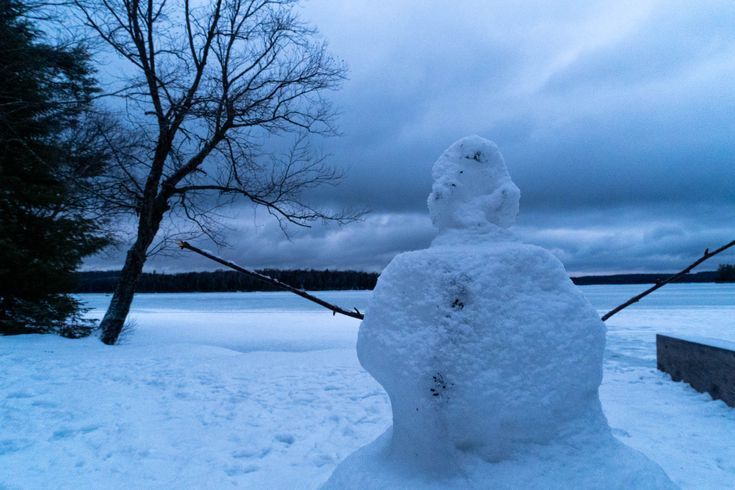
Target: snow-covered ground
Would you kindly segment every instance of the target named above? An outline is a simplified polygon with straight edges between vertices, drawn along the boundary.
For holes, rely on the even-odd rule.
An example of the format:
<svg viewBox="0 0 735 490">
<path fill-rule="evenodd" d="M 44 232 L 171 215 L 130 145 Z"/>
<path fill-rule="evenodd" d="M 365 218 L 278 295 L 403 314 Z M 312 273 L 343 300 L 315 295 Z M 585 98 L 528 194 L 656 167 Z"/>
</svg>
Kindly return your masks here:
<svg viewBox="0 0 735 490">
<path fill-rule="evenodd" d="M 330 314 L 288 293 L 139 294 L 134 306 L 135 329 L 122 345 L 110 348 L 93 339 L 75 341 L 49 336 L 0 337 L 0 488 L 316 488 L 326 480 L 338 462 L 382 433 L 391 422 L 389 400 L 378 384 L 359 367 L 354 350 L 358 321 Z M 601 400 L 616 437 L 655 460 L 683 488 L 735 488 L 735 410 L 681 383 L 674 383 L 655 368 L 655 333 L 686 334 L 735 341 L 735 285 L 668 285 L 667 287 L 608 321 L 608 340 Z M 643 286 L 592 286 L 581 288 L 601 313 L 641 290 Z M 323 295 L 343 306 L 365 309 L 370 292 L 336 292 Z M 100 315 L 110 297 L 102 295 L 84 295 L 94 315 Z"/>
</svg>

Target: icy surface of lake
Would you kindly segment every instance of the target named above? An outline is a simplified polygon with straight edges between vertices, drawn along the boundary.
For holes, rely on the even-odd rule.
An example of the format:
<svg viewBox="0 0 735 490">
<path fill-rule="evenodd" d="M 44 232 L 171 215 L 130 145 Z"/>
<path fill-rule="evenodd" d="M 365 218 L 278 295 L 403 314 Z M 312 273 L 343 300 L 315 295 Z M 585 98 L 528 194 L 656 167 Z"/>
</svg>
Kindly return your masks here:
<svg viewBox="0 0 735 490">
<path fill-rule="evenodd" d="M 263 350 L 284 351 L 302 351 L 337 348 L 353 348 L 358 321 L 340 316 L 332 317 L 331 313 L 315 304 L 288 292 L 236 292 L 232 293 L 166 293 L 137 295 L 129 318 L 137 326 L 134 343 L 153 343 L 171 341 L 203 343 L 231 348 L 242 352 Z M 645 359 L 655 358 L 655 333 L 695 335 L 735 341 L 735 288 L 735 284 L 675 284 L 664 287 L 608 320 L 608 354 L 615 355 L 634 349 Z M 646 285 L 600 285 L 580 287 L 597 311 L 603 314 L 650 286 Z M 356 308 L 362 312 L 367 310 L 371 291 L 328 291 L 314 293 L 328 301 L 348 309 Z M 80 296 L 91 310 L 88 315 L 99 318 L 103 315 L 111 296 L 106 294 L 86 294 Z"/>
<path fill-rule="evenodd" d="M 358 366 L 354 348 L 359 321 L 335 315 L 289 293 L 138 294 L 130 317 L 136 325 L 121 345 L 109 348 L 93 338 L 75 341 L 49 336 L 0 337 L 0 488 L 317 488 L 344 457 L 381 434 L 391 421 L 389 400 L 378 384 Z M 655 370 L 655 333 L 695 335 L 735 341 L 735 285 L 676 284 L 664 288 L 609 320 L 604 380 L 599 393 L 615 436 L 654 459 L 683 488 L 735 488 L 735 410 Z M 643 285 L 585 286 L 582 290 L 601 314 L 647 287 Z M 345 308 L 367 309 L 370 291 L 316 293 Z M 110 295 L 83 295 L 92 316 L 102 316 Z"/>
<path fill-rule="evenodd" d="M 272 312 L 324 311 L 322 307 L 288 292 L 226 292 L 222 293 L 152 293 L 136 295 L 132 310 L 143 312 L 186 311 L 237 312 L 267 311 Z M 735 284 L 704 284 L 672 284 L 658 290 L 631 307 L 626 311 L 655 310 L 661 309 L 728 310 L 735 309 Z M 587 298 L 601 312 L 609 310 L 631 297 L 650 287 L 650 285 L 593 285 L 595 286 L 579 286 Z M 312 293 L 329 301 L 345 307 L 356 307 L 364 312 L 370 297 L 371 291 L 323 291 Z M 111 294 L 79 294 L 86 306 L 102 314 L 110 301 Z"/>
<path fill-rule="evenodd" d="M 256 312 L 265 311 L 269 312 L 300 311 L 325 311 L 322 307 L 289 292 L 224 292 L 220 293 L 149 293 L 136 295 L 132 310 L 145 312 L 166 311 L 204 311 L 224 313 L 231 312 Z M 370 291 L 326 291 L 312 293 L 329 301 L 351 307 L 355 306 L 363 310 L 370 298 Z M 82 294 L 78 295 L 88 307 L 104 312 L 112 295 L 106 294 Z"/>
</svg>

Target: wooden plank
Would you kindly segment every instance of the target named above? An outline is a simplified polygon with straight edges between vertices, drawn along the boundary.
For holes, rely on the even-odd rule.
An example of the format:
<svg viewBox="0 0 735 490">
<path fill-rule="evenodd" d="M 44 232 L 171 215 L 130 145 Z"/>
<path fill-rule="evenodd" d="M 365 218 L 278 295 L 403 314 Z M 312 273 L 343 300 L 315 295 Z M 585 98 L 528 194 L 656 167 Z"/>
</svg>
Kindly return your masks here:
<svg viewBox="0 0 735 490">
<path fill-rule="evenodd" d="M 671 375 L 673 381 L 685 381 L 700 392 L 707 392 L 715 399 L 720 399 L 730 406 L 735 407 L 735 351 L 734 344 L 716 340 L 693 338 L 682 338 L 658 334 L 656 338 L 657 354 L 657 368 Z"/>
</svg>

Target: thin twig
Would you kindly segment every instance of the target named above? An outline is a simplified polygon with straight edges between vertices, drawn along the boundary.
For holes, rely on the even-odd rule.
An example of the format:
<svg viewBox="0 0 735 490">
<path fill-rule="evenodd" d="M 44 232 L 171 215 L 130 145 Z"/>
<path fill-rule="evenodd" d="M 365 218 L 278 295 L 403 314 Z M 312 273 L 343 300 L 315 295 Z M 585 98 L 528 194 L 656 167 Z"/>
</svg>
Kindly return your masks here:
<svg viewBox="0 0 735 490">
<path fill-rule="evenodd" d="M 356 307 L 354 311 L 346 310 L 310 294 L 303 290 L 284 283 L 278 280 L 252 270 L 247 269 L 189 244 L 188 242 L 180 241 L 178 246 L 182 249 L 187 249 L 205 257 L 229 268 L 256 278 L 262 281 L 292 292 L 304 298 L 332 311 L 333 315 L 338 313 L 343 315 L 362 320 L 364 316 Z"/>
<path fill-rule="evenodd" d="M 727 244 L 711 252 L 707 248 L 701 257 L 681 271 L 662 281 L 658 281 L 655 285 L 643 292 L 631 298 L 624 303 L 611 310 L 601 317 L 604 322 L 605 321 L 620 311 L 637 302 L 644 297 L 667 284 L 676 280 L 689 272 L 694 268 L 706 260 L 726 250 L 731 247 L 735 246 L 735 239 Z"/>
</svg>

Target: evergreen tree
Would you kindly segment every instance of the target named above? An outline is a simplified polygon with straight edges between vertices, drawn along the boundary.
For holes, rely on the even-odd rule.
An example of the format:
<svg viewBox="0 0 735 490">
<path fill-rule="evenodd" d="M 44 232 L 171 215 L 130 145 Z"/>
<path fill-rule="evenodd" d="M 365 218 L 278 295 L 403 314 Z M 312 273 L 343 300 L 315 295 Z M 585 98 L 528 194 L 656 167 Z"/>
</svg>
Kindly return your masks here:
<svg viewBox="0 0 735 490">
<path fill-rule="evenodd" d="M 718 268 L 718 276 L 715 282 L 735 282 L 735 264 L 721 264 Z"/>
<path fill-rule="evenodd" d="M 85 256 L 99 250 L 107 241 L 98 221 L 90 215 L 88 186 L 105 165 L 104 156 L 88 138 L 95 139 L 89 125 L 91 105 L 96 88 L 88 54 L 78 46 L 56 46 L 44 42 L 41 32 L 28 20 L 25 5 L 17 0 L 3 0 L 0 4 L 0 333 L 56 332 L 75 337 L 84 331 L 79 301 L 65 293 L 73 289 L 74 272 Z"/>
</svg>

